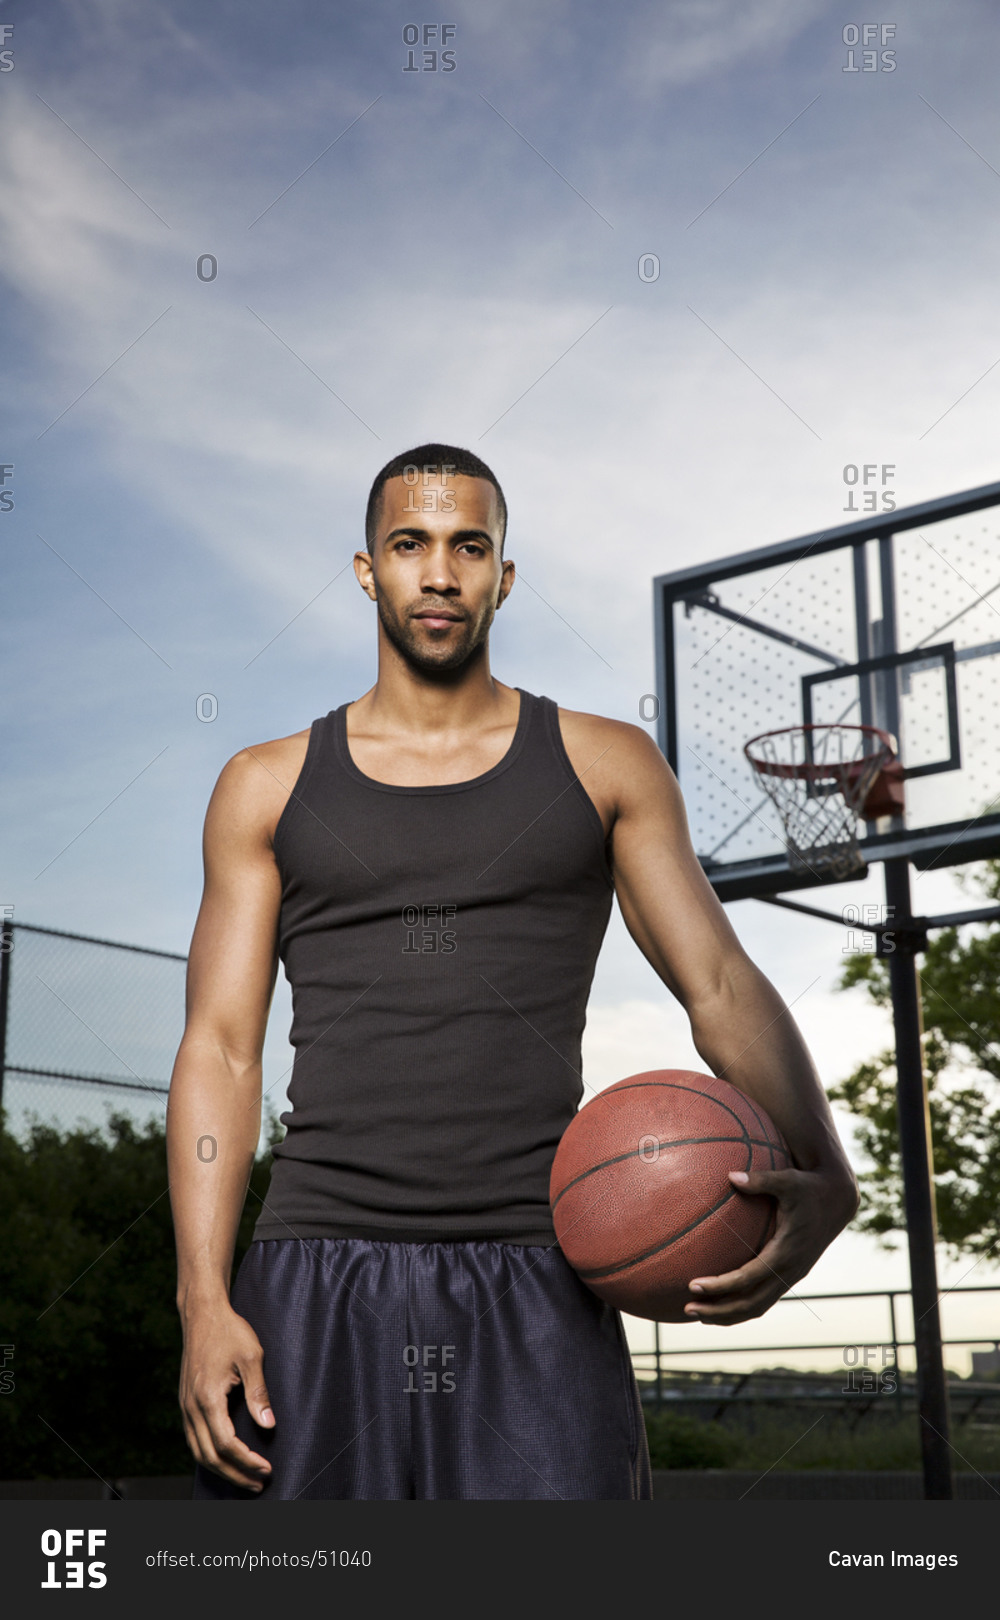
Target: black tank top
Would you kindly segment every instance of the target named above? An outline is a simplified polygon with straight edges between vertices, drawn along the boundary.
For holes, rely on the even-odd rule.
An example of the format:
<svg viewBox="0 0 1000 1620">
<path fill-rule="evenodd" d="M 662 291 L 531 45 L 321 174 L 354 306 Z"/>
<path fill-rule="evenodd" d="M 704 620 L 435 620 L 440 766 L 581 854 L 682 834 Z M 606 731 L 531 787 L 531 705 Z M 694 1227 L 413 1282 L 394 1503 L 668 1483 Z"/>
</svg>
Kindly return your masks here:
<svg viewBox="0 0 1000 1620">
<path fill-rule="evenodd" d="M 275 1147 L 271 1181 L 254 1239 L 354 1236 L 397 1241 L 501 1240 L 522 1243 L 554 1243 L 547 1184 L 555 1149 L 582 1096 L 581 1041 L 593 972 L 610 913 L 613 889 L 600 816 L 567 759 L 554 702 L 522 691 L 518 724 L 509 750 L 494 768 L 468 782 L 412 787 L 379 783 L 360 772 L 349 753 L 345 704 L 313 724 L 302 770 L 275 830 L 274 850 L 282 882 L 278 948 L 292 989 L 294 1062 L 284 1140 Z"/>
</svg>

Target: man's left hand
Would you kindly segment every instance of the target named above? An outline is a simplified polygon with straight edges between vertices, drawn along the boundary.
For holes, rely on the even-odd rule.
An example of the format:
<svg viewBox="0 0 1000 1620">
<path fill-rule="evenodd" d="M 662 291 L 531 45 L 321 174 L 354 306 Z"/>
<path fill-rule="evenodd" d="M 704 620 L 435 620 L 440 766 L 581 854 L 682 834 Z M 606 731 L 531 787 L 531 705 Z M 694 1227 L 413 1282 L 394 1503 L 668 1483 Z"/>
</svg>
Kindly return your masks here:
<svg viewBox="0 0 1000 1620">
<path fill-rule="evenodd" d="M 826 1248 L 853 1217 L 859 1204 L 856 1183 L 839 1166 L 836 1170 L 730 1171 L 730 1179 L 740 1195 L 769 1194 L 778 1204 L 775 1231 L 758 1256 L 735 1271 L 716 1276 L 702 1276 L 691 1279 L 690 1288 L 695 1298 L 684 1307 L 687 1318 L 728 1326 L 760 1316 L 809 1271 Z"/>
</svg>

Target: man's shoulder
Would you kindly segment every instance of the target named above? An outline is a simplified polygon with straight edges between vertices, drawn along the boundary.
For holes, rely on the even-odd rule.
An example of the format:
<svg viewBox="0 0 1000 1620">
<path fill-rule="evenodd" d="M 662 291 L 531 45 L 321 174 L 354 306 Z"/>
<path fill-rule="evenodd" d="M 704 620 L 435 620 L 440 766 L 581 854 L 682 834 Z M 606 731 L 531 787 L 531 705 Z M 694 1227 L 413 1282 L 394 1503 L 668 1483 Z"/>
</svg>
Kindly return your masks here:
<svg viewBox="0 0 1000 1620">
<path fill-rule="evenodd" d="M 558 706 L 560 729 L 569 752 L 572 744 L 603 750 L 614 750 L 619 756 L 633 761 L 641 759 L 662 758 L 656 744 L 641 727 L 633 723 L 583 711 L 576 711 Z"/>
<path fill-rule="evenodd" d="M 267 777 L 286 778 L 290 768 L 300 769 L 308 746 L 311 726 L 285 736 L 244 746 L 227 761 L 220 775 L 220 781 L 225 777 L 235 785 L 262 784 Z"/>
<path fill-rule="evenodd" d="M 272 831 L 302 768 L 309 742 L 311 726 L 283 737 L 245 746 L 228 760 L 220 773 L 213 795 L 213 804 L 225 812 L 258 822 L 264 830 Z"/>
<path fill-rule="evenodd" d="M 230 758 L 223 770 L 252 775 L 253 769 L 271 771 L 285 767 L 290 762 L 304 757 L 312 727 L 308 726 L 303 729 L 285 736 L 245 746 Z"/>
<path fill-rule="evenodd" d="M 667 762 L 653 739 L 638 725 L 605 716 L 559 708 L 558 713 L 563 744 L 572 767 L 601 814 L 605 827 L 609 829 L 617 817 L 648 805 L 673 801 L 676 789 Z"/>
</svg>

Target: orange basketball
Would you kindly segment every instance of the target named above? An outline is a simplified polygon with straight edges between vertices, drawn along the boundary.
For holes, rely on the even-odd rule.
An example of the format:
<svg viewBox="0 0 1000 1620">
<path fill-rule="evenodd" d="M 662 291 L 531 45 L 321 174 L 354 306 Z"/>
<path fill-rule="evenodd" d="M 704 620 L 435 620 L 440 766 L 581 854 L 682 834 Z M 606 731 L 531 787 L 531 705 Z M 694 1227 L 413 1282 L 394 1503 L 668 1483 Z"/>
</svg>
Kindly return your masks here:
<svg viewBox="0 0 1000 1620">
<path fill-rule="evenodd" d="M 688 1321 L 682 1307 L 698 1298 L 689 1292 L 690 1279 L 733 1271 L 757 1255 L 773 1231 L 776 1206 L 773 1198 L 742 1193 L 727 1179 L 729 1170 L 782 1170 L 792 1163 L 782 1136 L 762 1108 L 726 1081 L 700 1072 L 664 1070 L 636 1074 L 599 1093 L 572 1119 L 557 1148 L 550 1180 L 550 1200 L 557 1239 L 569 1263 L 597 1296 L 630 1315 L 660 1321 Z"/>
</svg>

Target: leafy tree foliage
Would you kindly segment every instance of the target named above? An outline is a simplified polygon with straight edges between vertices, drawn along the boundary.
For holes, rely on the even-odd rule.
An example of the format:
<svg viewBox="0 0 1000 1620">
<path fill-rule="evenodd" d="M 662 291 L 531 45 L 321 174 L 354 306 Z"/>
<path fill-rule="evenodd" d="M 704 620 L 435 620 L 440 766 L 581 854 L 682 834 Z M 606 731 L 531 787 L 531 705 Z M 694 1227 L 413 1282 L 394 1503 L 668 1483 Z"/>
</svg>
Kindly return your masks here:
<svg viewBox="0 0 1000 1620">
<path fill-rule="evenodd" d="M 994 925 L 962 941 L 957 927 L 939 931 L 929 944 L 921 972 L 924 1031 L 923 1052 L 928 1085 L 939 1236 L 953 1252 L 981 1256 L 1000 1254 L 1000 926 Z M 896 1106 L 894 1052 L 882 1050 L 830 1091 L 831 1099 L 843 1103 L 859 1122 L 858 1140 L 871 1166 L 861 1174 L 862 1205 L 854 1227 L 876 1236 L 885 1247 L 895 1247 L 894 1235 L 905 1229 Z M 860 953 L 847 960 L 839 988 L 863 986 L 876 1006 L 891 1006 L 888 961 Z M 969 888 L 1000 902 L 1000 861 L 991 861 L 966 880 Z"/>
<path fill-rule="evenodd" d="M 67 1131 L 37 1124 L 23 1140 L 0 1124 L 0 1205 L 5 1211 L 5 1241 L 0 1247 L 0 1343 L 9 1348 L 6 1371 L 13 1376 L 13 1388 L 0 1395 L 0 1475 L 9 1479 L 179 1475 L 193 1471 L 176 1402 L 182 1339 L 175 1305 L 176 1260 L 168 1190 L 164 1127 L 154 1122 L 140 1130 L 125 1116 L 113 1116 L 106 1131 L 93 1127 Z M 236 1264 L 245 1252 L 270 1176 L 270 1153 L 256 1159 L 238 1236 Z M 271 1141 L 282 1134 L 272 1119 Z"/>
</svg>

